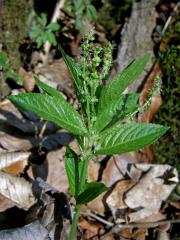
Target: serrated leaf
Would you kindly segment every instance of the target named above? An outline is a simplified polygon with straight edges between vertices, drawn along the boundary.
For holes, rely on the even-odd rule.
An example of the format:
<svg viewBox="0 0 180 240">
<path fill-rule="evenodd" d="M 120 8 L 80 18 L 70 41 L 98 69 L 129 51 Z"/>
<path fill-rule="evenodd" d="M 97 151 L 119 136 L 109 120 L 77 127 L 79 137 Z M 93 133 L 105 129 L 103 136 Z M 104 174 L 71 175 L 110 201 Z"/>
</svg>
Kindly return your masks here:
<svg viewBox="0 0 180 240">
<path fill-rule="evenodd" d="M 47 27 L 47 29 L 51 30 L 52 31 L 58 31 L 60 29 L 60 25 L 58 23 L 52 22 L 54 23 L 50 23 Z"/>
<path fill-rule="evenodd" d="M 17 106 L 27 110 L 33 112 L 44 119 L 53 122 L 59 126 L 66 129 L 70 132 L 79 135 L 83 135 L 86 133 L 86 129 L 78 112 L 67 102 L 59 98 L 41 94 L 35 93 L 25 93 L 14 96 L 9 96 L 8 98 Z"/>
<path fill-rule="evenodd" d="M 77 205 L 87 204 L 87 203 L 91 201 L 97 197 L 102 193 L 108 190 L 108 189 L 103 183 L 95 182 L 90 182 L 92 183 L 87 183 L 84 191 L 78 196 L 77 201 Z"/>
<path fill-rule="evenodd" d="M 129 114 L 137 109 L 138 107 L 137 100 L 138 102 L 139 94 L 137 93 L 131 93 L 129 94 L 125 94 L 121 95 L 119 99 L 111 104 L 111 109 L 107 108 L 102 111 L 98 114 L 97 119 L 95 125 L 95 129 L 98 131 L 100 131 L 107 127 L 111 126 L 117 122 L 117 121 L 125 119 L 128 114 Z"/>
<path fill-rule="evenodd" d="M 66 101 L 60 92 L 53 88 L 41 81 L 36 77 L 34 77 L 37 84 L 47 93 L 52 96 L 59 98 L 63 101 L 63 100 Z"/>
<path fill-rule="evenodd" d="M 145 147 L 153 143 L 161 137 L 168 129 L 168 127 L 165 127 L 161 125 L 155 124 L 134 123 L 130 123 L 130 124 L 121 125 L 114 127 L 111 128 L 107 130 L 101 134 L 98 142 L 95 148 L 95 153 L 98 154 L 109 154 L 107 155 L 123 153 L 137 150 Z"/>
<path fill-rule="evenodd" d="M 102 90 L 100 96 L 98 107 L 97 120 L 101 114 L 102 116 L 102 112 L 109 112 L 111 116 L 111 109 L 115 106 L 116 106 L 119 99 L 124 90 L 138 77 L 145 67 L 149 57 L 148 53 L 147 55 L 146 53 L 142 59 L 137 60 L 131 64 L 119 74 L 118 74 L 110 81 L 107 84 Z M 108 122 L 104 120 L 102 124 L 97 126 L 97 131 L 101 131 L 108 123 Z M 111 117 L 107 118 L 108 119 Z"/>
<path fill-rule="evenodd" d="M 80 191 L 80 189 L 78 189 L 79 185 L 79 176 L 81 176 L 82 166 L 82 162 L 73 150 L 69 148 L 66 149 L 65 159 L 65 163 L 66 175 L 67 175 L 70 188 L 71 193 L 73 196 L 77 196 Z"/>
<path fill-rule="evenodd" d="M 59 44 L 59 48 L 63 58 L 68 68 L 68 69 L 72 76 L 75 89 L 76 89 L 77 97 L 80 98 L 80 93 L 81 83 L 79 79 L 78 72 L 78 67 L 75 63 L 73 59 L 65 53 L 61 46 Z"/>
</svg>

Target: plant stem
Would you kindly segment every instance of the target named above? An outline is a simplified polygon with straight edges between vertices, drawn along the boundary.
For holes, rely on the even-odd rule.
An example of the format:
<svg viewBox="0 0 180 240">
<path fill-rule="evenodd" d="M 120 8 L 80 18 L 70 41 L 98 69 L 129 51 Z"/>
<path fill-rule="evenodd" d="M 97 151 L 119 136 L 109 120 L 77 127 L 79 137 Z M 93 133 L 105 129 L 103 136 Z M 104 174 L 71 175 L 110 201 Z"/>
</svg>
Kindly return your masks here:
<svg viewBox="0 0 180 240">
<path fill-rule="evenodd" d="M 80 213 L 80 207 L 81 207 L 80 205 L 76 205 L 75 210 L 75 214 L 74 214 L 71 228 L 70 233 L 68 240 L 75 240 L 76 238 L 77 230 L 77 226 Z M 85 181 L 86 183 L 87 174 L 88 164 L 90 157 L 88 154 L 87 156 L 85 156 L 83 161 L 82 172 L 80 177 L 79 190 L 80 190 L 83 185 L 84 187 Z"/>
<path fill-rule="evenodd" d="M 72 224 L 70 232 L 68 239 L 69 240 L 76 240 L 77 230 L 77 225 L 80 213 L 80 208 L 81 206 L 79 205 L 75 207 L 75 212 L 73 218 Z"/>
</svg>

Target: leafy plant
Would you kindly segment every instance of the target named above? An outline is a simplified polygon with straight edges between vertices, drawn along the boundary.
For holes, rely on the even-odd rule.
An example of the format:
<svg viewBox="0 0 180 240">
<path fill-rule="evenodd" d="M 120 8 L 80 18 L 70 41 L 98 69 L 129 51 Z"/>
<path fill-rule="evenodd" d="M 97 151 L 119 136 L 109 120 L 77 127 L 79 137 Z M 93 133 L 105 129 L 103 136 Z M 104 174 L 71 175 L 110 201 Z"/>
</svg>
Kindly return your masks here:
<svg viewBox="0 0 180 240">
<path fill-rule="evenodd" d="M 37 24 L 32 27 L 32 29 L 29 34 L 31 38 L 35 39 L 35 41 L 37 44 L 38 48 L 40 47 L 47 41 L 54 46 L 57 46 L 57 40 L 56 42 L 55 32 L 59 30 L 60 29 L 60 25 L 59 24 L 54 22 L 49 24 L 47 24 L 47 15 L 43 13 L 37 19 Z"/>
<path fill-rule="evenodd" d="M 7 57 L 3 52 L 0 52 L 0 73 L 2 70 L 2 72 L 6 78 L 11 78 L 15 80 L 16 80 L 16 81 L 19 85 L 23 85 L 23 80 L 22 76 L 18 75 L 12 68 L 8 58 Z"/>
<path fill-rule="evenodd" d="M 147 62 L 148 58 L 147 54 L 143 57 L 135 61 L 110 81 L 103 85 L 103 81 L 106 77 L 112 64 L 112 45 L 108 44 L 104 49 L 93 44 L 94 37 L 91 32 L 82 44 L 82 57 L 79 58 L 79 62 L 75 63 L 73 59 L 65 53 L 60 46 L 60 50 L 69 70 L 72 75 L 74 84 L 79 102 L 79 110 L 80 114 L 64 99 L 61 93 L 36 79 L 37 83 L 44 90 L 46 94 L 34 93 L 25 93 L 14 96 L 9 96 L 9 99 L 17 106 L 33 112 L 45 119 L 53 122 L 74 134 L 78 144 L 80 152 L 79 156 L 71 149 L 67 147 L 65 158 L 65 166 L 71 193 L 74 197 L 76 201 L 75 212 L 69 239 L 76 239 L 76 231 L 81 205 L 86 204 L 108 189 L 103 183 L 97 182 L 88 182 L 87 172 L 89 160 L 93 158 L 96 154 L 108 154 L 108 155 L 133 151 L 144 147 L 153 143 L 166 132 L 168 128 L 160 125 L 130 122 L 130 117 L 138 108 L 137 103 L 138 95 L 133 93 L 125 94 L 123 92 L 139 75 L 143 70 Z"/>
<path fill-rule="evenodd" d="M 96 9 L 91 2 L 91 0 L 75 0 L 77 1 L 69 0 L 71 1 L 66 1 L 65 6 L 66 9 L 69 15 L 75 19 L 75 28 L 79 30 L 82 34 L 84 31 L 84 22 L 86 19 L 91 22 L 95 20 L 96 18 Z"/>
</svg>

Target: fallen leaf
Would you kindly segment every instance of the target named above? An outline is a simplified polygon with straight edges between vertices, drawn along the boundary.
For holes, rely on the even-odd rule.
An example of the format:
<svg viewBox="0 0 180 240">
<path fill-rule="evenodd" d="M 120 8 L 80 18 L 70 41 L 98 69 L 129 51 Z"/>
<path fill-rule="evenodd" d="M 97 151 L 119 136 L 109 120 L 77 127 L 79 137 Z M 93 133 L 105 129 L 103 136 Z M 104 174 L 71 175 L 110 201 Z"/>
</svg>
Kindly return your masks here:
<svg viewBox="0 0 180 240">
<path fill-rule="evenodd" d="M 13 202 L 20 208 L 27 209 L 29 209 L 36 201 L 32 192 L 32 187 L 30 183 L 28 182 L 23 178 L 17 177 L 6 173 L 0 172 L 0 183 L 1 181 L 0 188 L 0 194 L 1 194 L 12 201 Z"/>
<path fill-rule="evenodd" d="M 12 136 L 4 132 L 0 131 L 0 146 L 5 149 L 9 151 L 9 152 L 22 151 L 27 151 L 34 147 L 38 146 L 41 140 L 37 138 L 26 136 L 26 138 Z"/>
<path fill-rule="evenodd" d="M 24 226 L 20 228 L 10 229 L 0 231 L 0 239 L 9 240 L 25 240 L 23 239 L 32 240 L 45 240 L 49 239 L 49 234 L 47 229 L 41 225 L 39 221 L 36 221 L 32 223 Z"/>
<path fill-rule="evenodd" d="M 178 181 L 178 177 L 177 170 L 168 165 L 161 165 L 141 164 L 137 164 L 136 167 L 140 169 L 145 173 L 137 184 L 128 191 L 125 195 L 124 201 L 130 209 L 136 209 L 140 208 L 141 209 L 132 213 L 128 214 L 129 220 L 131 222 L 136 222 L 142 219 L 158 212 L 161 206 L 162 202 L 166 200 L 172 191 L 175 187 Z M 165 184 L 164 182 L 163 175 L 166 171 L 172 169 L 173 169 L 174 176 L 171 176 L 171 179 L 172 183 L 170 184 Z"/>
<path fill-rule="evenodd" d="M 105 170 L 103 172 L 102 178 L 102 182 L 106 184 L 105 185 L 109 187 L 115 183 L 125 177 L 124 176 L 124 175 L 127 170 L 127 165 L 130 163 L 134 163 L 135 161 L 135 160 L 131 155 L 130 153 L 126 153 L 128 154 L 115 155 L 110 158 L 110 160 L 108 160 Z"/>
<path fill-rule="evenodd" d="M 0 155 L 0 170 L 7 173 L 16 175 L 17 174 L 21 173 L 27 165 L 28 163 L 28 159 L 31 153 L 29 152 L 13 152 L 11 153 L 5 153 Z"/>
<path fill-rule="evenodd" d="M 107 197 L 106 202 L 112 213 L 115 219 L 119 222 L 125 222 L 126 219 L 125 219 L 128 212 L 128 207 L 126 203 L 124 201 L 124 194 L 131 188 L 135 185 L 137 181 L 127 180 L 122 180 L 118 182 L 113 189 L 110 195 Z"/>
</svg>

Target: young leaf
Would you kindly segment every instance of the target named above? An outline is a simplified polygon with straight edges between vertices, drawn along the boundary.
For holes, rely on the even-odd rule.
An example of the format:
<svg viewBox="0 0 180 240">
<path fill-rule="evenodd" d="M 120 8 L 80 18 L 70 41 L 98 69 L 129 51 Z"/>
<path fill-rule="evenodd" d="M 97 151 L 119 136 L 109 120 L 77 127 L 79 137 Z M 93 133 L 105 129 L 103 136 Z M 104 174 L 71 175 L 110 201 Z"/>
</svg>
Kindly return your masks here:
<svg viewBox="0 0 180 240">
<path fill-rule="evenodd" d="M 138 108 L 138 104 L 137 103 L 139 96 L 139 94 L 135 93 L 131 93 L 129 94 L 125 94 L 121 95 L 119 99 L 115 102 L 111 104 L 111 109 L 107 108 L 103 111 L 99 113 L 95 125 L 96 130 L 99 131 L 103 130 L 104 128 L 108 126 L 108 127 L 111 126 L 117 122 L 117 121 L 125 119 L 128 114 L 134 111 Z"/>
<path fill-rule="evenodd" d="M 121 125 L 114 127 L 110 128 L 102 133 L 100 136 L 99 140 L 95 148 L 95 153 L 98 154 L 116 154 L 128 152 L 137 150 L 141 148 L 143 148 L 153 143 L 161 137 L 168 129 L 168 127 L 165 127 L 161 125 L 155 124 L 134 123 L 130 123 L 130 124 Z"/>
<path fill-rule="evenodd" d="M 87 203 L 91 201 L 97 197 L 102 193 L 105 191 L 109 190 L 108 189 L 103 183 L 97 182 L 90 182 L 92 183 L 87 183 L 84 191 L 78 196 L 77 201 L 77 205 L 87 204 Z"/>
<path fill-rule="evenodd" d="M 53 88 L 41 81 L 36 77 L 34 77 L 37 84 L 48 94 L 55 97 L 60 98 L 60 100 L 64 101 L 62 100 L 66 101 L 60 92 Z"/>
<path fill-rule="evenodd" d="M 61 52 L 63 58 L 73 78 L 74 87 L 75 87 L 78 98 L 79 98 L 80 94 L 81 90 L 80 92 L 81 82 L 79 80 L 78 72 L 78 68 L 76 64 L 74 62 L 72 58 L 66 54 L 65 53 L 61 46 L 59 44 L 59 48 Z"/>
<path fill-rule="evenodd" d="M 86 133 L 86 129 L 78 112 L 67 102 L 59 98 L 41 94 L 35 93 L 25 93 L 15 96 L 10 96 L 8 97 L 13 103 L 19 107 L 27 110 L 33 112 L 46 120 L 50 121 L 55 123 L 61 127 L 66 129 L 70 132 L 79 135 L 83 135 Z"/>
<path fill-rule="evenodd" d="M 79 176 L 81 175 L 82 167 L 82 162 L 73 150 L 67 147 L 66 150 L 65 159 L 65 163 L 66 175 L 67 175 L 70 188 L 71 194 L 76 197 L 80 191 L 79 186 Z"/>
<path fill-rule="evenodd" d="M 143 70 L 148 60 L 149 56 L 147 53 L 142 59 L 137 60 L 131 64 L 119 74 L 118 74 L 110 81 L 107 84 L 102 90 L 100 96 L 98 107 L 97 119 L 101 116 L 99 115 L 104 115 L 109 113 L 111 116 L 111 109 L 118 104 L 119 99 L 124 90 L 136 79 Z M 107 116 L 107 120 L 104 120 L 101 125 L 97 124 L 97 131 L 101 131 L 108 123 L 108 119 L 112 119 L 110 115 L 108 118 Z"/>
<path fill-rule="evenodd" d="M 54 23 L 50 23 L 47 27 L 47 29 L 51 30 L 52 31 L 58 31 L 60 29 L 60 25 L 58 23 L 52 22 Z"/>
</svg>

